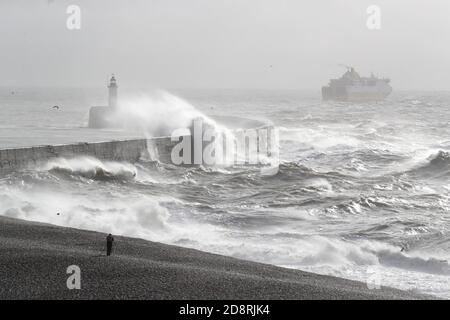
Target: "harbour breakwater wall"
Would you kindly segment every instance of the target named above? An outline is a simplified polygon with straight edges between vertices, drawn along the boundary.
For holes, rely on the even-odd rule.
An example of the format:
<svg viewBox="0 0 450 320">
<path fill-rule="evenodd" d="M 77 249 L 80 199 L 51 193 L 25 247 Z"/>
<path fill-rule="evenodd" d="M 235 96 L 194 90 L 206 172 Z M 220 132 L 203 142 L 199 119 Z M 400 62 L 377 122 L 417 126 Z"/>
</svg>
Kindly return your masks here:
<svg viewBox="0 0 450 320">
<path fill-rule="evenodd" d="M 133 162 L 139 160 L 141 156 L 145 155 L 147 148 L 147 139 L 141 139 L 139 140 L 111 141 L 107 142 L 89 143 L 84 143 L 61 145 L 36 146 L 26 148 L 0 149 L 0 173 L 39 166 L 46 163 L 50 159 L 59 157 L 70 158 L 78 156 L 91 156 L 99 159 L 106 160 Z"/>
<path fill-rule="evenodd" d="M 127 162 L 133 163 L 142 159 L 158 161 L 165 163 L 172 163 L 172 152 L 174 147 L 183 139 L 193 139 L 193 136 L 182 136 L 174 141 L 169 137 L 158 137 L 146 139 L 139 139 L 115 141 L 71 144 L 38 146 L 19 148 L 0 149 L 0 174 L 23 169 L 35 168 L 44 164 L 50 160 L 56 158 L 71 158 L 79 156 L 89 156 L 104 160 Z M 269 155 L 272 151 L 272 147 L 275 143 L 271 134 L 273 126 L 264 126 L 264 127 L 239 130 L 239 134 L 244 137 L 244 149 L 249 149 L 249 142 L 245 137 L 253 136 L 258 138 L 257 148 L 263 150 Z"/>
</svg>

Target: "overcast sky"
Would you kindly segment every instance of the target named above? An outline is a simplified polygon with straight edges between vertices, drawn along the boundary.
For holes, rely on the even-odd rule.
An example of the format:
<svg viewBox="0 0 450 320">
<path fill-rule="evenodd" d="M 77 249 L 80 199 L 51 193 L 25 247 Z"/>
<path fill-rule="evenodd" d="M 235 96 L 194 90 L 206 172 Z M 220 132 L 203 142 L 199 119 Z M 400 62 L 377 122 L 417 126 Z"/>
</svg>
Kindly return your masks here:
<svg viewBox="0 0 450 320">
<path fill-rule="evenodd" d="M 0 0 L 0 86 L 104 86 L 106 75 L 115 72 L 118 76 L 120 85 L 128 87 L 189 88 L 231 88 L 318 89 L 332 77 L 339 77 L 344 70 L 339 63 L 353 65 L 362 74 L 373 73 L 391 78 L 394 89 L 450 90 L 450 0 L 444 0 L 233 0 Z M 366 27 L 367 7 L 374 4 L 381 8 L 381 30 L 370 30 Z M 81 30 L 67 30 L 67 7 L 73 3 L 81 8 Z"/>
</svg>

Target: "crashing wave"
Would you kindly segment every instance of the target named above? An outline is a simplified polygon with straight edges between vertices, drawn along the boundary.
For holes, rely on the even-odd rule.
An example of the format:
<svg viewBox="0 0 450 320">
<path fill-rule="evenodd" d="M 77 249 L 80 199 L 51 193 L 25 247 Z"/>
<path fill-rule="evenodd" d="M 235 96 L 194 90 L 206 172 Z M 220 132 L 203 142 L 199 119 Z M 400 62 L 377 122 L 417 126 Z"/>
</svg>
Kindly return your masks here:
<svg viewBox="0 0 450 320">
<path fill-rule="evenodd" d="M 443 176 L 448 176 L 450 173 L 450 153 L 445 151 L 440 150 L 437 154 L 427 157 L 426 163 L 410 171 L 412 172 L 410 173 L 422 175 L 427 178 L 433 178 Z"/>
<path fill-rule="evenodd" d="M 78 176 L 89 179 L 96 180 L 131 180 L 135 178 L 137 174 L 137 170 L 136 167 L 130 164 L 110 161 L 102 161 L 98 159 L 90 157 L 76 157 L 74 158 L 59 158 L 49 161 L 43 169 L 47 171 L 58 174 L 64 174 L 72 176 Z"/>
</svg>

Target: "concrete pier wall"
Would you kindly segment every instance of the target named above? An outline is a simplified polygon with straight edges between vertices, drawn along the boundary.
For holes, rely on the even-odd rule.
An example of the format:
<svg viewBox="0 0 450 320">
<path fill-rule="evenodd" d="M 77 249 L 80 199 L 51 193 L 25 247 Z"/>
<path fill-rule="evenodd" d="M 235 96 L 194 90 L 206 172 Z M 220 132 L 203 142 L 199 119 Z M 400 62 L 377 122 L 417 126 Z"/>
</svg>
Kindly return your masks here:
<svg viewBox="0 0 450 320">
<path fill-rule="evenodd" d="M 0 149 L 0 174 L 20 169 L 34 168 L 34 167 L 45 164 L 48 160 L 59 157 L 70 158 L 78 156 L 91 156 L 103 160 L 121 161 L 133 163 L 141 159 L 157 160 L 163 163 L 172 163 L 171 155 L 173 147 L 178 144 L 181 139 L 193 137 L 187 136 L 174 141 L 169 137 L 160 137 L 148 139 L 143 139 L 89 143 L 80 143 L 76 144 L 39 146 L 24 148 L 4 149 Z M 267 150 L 266 154 L 270 156 L 272 145 L 274 144 L 272 135 L 270 133 L 273 128 L 272 126 L 240 130 L 236 135 L 250 135 L 253 133 L 260 134 L 262 131 L 267 138 L 258 136 L 258 150 Z M 263 141 L 265 147 L 260 149 Z"/>
<path fill-rule="evenodd" d="M 0 173 L 20 169 L 25 169 L 43 164 L 50 159 L 54 158 L 63 157 L 69 158 L 82 155 L 89 156 L 104 160 L 110 160 L 132 162 L 136 162 L 142 156 L 146 156 L 147 150 L 147 139 L 140 140 L 115 141 L 95 143 L 85 143 L 50 146 L 39 146 L 26 148 L 8 149 L 0 149 Z"/>
</svg>

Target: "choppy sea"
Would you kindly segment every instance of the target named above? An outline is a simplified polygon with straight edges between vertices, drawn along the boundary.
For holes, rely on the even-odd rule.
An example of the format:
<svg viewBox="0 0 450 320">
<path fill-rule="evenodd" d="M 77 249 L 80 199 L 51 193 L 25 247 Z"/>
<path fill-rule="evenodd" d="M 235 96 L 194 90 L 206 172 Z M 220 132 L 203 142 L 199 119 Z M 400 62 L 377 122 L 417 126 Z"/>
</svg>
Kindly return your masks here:
<svg viewBox="0 0 450 320">
<path fill-rule="evenodd" d="M 128 105 L 139 104 L 139 110 L 148 116 L 149 126 L 193 114 L 225 115 L 270 120 L 280 131 L 280 165 L 278 173 L 272 176 L 261 175 L 259 168 L 250 166 L 212 167 L 181 167 L 145 160 L 133 164 L 108 162 L 90 158 L 56 159 L 43 166 L 0 175 L 0 215 L 147 239 L 270 264 L 363 281 L 375 290 L 378 284 L 450 298 L 450 92 L 395 92 L 384 102 L 366 103 L 321 102 L 320 92 L 203 90 L 176 90 L 158 98 L 146 92 L 137 99 L 128 101 Z M 101 89 L 1 88 L 0 93 L 0 148 L 45 144 L 116 139 L 139 136 L 139 132 L 124 132 L 120 130 L 95 130 L 86 128 L 89 106 L 104 104 L 105 92 Z"/>
</svg>

